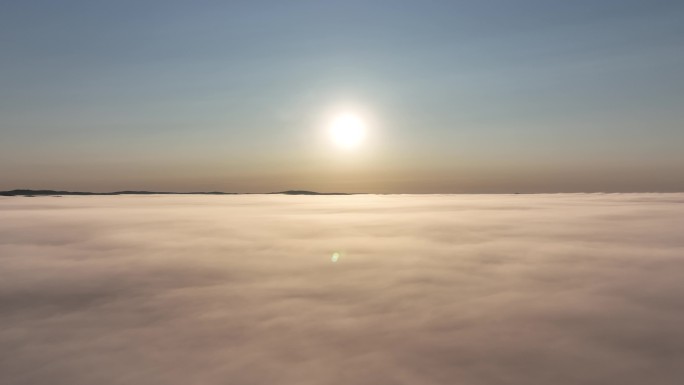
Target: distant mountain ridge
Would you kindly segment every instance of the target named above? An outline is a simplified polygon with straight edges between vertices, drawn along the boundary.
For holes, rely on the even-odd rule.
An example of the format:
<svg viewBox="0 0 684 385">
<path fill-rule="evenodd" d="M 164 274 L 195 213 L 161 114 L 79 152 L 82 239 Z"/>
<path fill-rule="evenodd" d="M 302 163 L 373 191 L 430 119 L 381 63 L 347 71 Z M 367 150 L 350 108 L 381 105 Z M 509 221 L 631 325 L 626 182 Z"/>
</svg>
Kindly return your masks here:
<svg viewBox="0 0 684 385">
<path fill-rule="evenodd" d="M 97 195 L 230 195 L 255 194 L 251 193 L 213 192 L 165 192 L 143 191 L 127 191 L 105 192 L 100 193 L 94 192 L 89 192 L 49 190 L 16 189 L 8 191 L 0 191 L 0 196 L 51 196 L 74 195 L 84 196 Z M 300 195 L 353 195 L 349 193 L 325 193 L 302 190 L 286 190 L 288 191 L 266 193 L 269 194 Z"/>
<path fill-rule="evenodd" d="M 268 193 L 271 194 L 275 194 L 296 195 L 352 195 L 354 194 L 348 193 L 325 193 L 317 192 L 302 190 L 288 190 L 286 191 Z"/>
</svg>

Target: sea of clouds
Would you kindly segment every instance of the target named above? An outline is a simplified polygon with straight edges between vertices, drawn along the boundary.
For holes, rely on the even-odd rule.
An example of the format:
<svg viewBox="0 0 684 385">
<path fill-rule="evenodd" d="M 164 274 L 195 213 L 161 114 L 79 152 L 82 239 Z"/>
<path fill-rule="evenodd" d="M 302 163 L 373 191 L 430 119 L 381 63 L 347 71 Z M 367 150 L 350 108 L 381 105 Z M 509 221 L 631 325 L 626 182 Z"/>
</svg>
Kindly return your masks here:
<svg viewBox="0 0 684 385">
<path fill-rule="evenodd" d="M 570 384 L 671 385 L 684 383 L 684 194 L 559 194 L 541 195 L 170 196 L 0 197 L 0 385 L 49 385 L 330 384 L 566 385 Z"/>
</svg>

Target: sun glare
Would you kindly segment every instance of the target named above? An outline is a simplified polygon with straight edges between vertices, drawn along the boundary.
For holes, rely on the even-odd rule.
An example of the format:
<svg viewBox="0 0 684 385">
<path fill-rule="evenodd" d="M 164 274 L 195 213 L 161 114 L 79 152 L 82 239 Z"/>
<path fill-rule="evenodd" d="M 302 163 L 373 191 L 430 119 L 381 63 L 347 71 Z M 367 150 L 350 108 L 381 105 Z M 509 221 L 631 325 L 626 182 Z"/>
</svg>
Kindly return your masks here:
<svg viewBox="0 0 684 385">
<path fill-rule="evenodd" d="M 354 148 L 359 146 L 364 140 L 366 132 L 366 127 L 364 121 L 356 115 L 352 114 L 343 114 L 335 117 L 330 124 L 330 132 L 333 142 L 338 146 L 344 148 Z"/>
</svg>

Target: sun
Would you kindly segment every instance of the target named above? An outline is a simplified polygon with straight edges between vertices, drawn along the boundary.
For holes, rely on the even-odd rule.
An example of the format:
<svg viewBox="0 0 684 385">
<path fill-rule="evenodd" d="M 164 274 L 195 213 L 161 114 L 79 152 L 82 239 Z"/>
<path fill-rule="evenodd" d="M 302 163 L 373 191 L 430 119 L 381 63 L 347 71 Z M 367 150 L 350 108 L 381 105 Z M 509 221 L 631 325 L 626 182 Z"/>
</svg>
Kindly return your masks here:
<svg viewBox="0 0 684 385">
<path fill-rule="evenodd" d="M 366 135 L 366 123 L 358 116 L 351 113 L 347 113 L 338 115 L 332 119 L 329 128 L 332 141 L 339 147 L 347 149 L 355 148 L 362 144 Z"/>
</svg>

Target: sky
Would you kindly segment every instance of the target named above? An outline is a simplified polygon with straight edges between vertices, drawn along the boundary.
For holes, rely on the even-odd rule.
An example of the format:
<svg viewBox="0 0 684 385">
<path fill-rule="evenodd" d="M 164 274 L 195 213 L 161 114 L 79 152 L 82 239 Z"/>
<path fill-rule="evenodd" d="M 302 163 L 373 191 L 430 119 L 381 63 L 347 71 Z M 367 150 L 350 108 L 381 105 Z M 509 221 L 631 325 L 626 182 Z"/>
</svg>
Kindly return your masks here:
<svg viewBox="0 0 684 385">
<path fill-rule="evenodd" d="M 508 195 L 397 195 L 301 196 L 263 195 L 200 196 L 0 197 L 0 383 L 10 385 L 49 385 L 326 384 L 392 385 L 396 384 L 475 385 L 679 384 L 684 376 L 684 305 L 683 256 L 684 194 L 552 194 Z M 331 255 L 342 254 L 334 263 Z"/>
<path fill-rule="evenodd" d="M 398 193 L 506 193 L 511 192 L 684 191 L 684 4 L 680 1 L 532 1 L 62 1 L 4 1 L 0 6 L 0 189 L 35 188 L 98 191 L 131 190 L 265 192 L 299 189 L 345 192 Z M 330 119 L 341 111 L 351 111 L 362 117 L 367 129 L 366 139 L 357 149 L 340 149 L 328 140 L 326 128 Z"/>
</svg>

